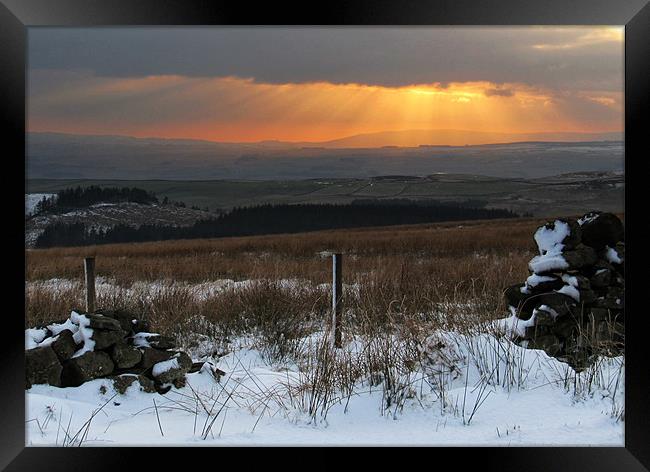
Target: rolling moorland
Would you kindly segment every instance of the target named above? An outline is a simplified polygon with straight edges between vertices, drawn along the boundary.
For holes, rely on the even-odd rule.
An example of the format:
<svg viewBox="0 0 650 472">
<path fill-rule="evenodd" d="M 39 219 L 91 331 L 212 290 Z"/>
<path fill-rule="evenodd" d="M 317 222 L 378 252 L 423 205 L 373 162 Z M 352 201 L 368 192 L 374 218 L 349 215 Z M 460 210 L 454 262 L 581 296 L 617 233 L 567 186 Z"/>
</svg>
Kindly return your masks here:
<svg viewBox="0 0 650 472">
<path fill-rule="evenodd" d="M 505 209 L 521 214 L 529 213 L 540 217 L 584 212 L 594 209 L 619 212 L 623 210 L 625 182 L 622 171 L 614 172 L 588 171 L 532 179 L 500 178 L 462 174 L 438 174 L 419 177 L 399 175 L 369 178 L 335 179 L 277 180 L 260 181 L 248 180 L 204 180 L 194 181 L 160 180 L 34 179 L 28 179 L 27 193 L 51 194 L 69 187 L 99 185 L 105 187 L 137 187 L 154 193 L 160 198 L 184 202 L 189 206 L 217 212 L 227 211 L 233 208 L 266 204 L 344 204 L 367 199 L 389 200 L 393 199 L 432 200 L 444 203 L 473 201 L 482 202 L 485 208 Z"/>
</svg>

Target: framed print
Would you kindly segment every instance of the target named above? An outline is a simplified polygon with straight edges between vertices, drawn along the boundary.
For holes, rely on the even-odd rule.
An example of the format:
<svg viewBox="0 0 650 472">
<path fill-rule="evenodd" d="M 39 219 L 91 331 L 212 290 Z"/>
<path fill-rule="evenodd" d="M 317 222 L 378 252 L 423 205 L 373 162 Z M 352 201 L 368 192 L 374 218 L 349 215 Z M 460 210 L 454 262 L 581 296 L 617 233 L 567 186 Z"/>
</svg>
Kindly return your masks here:
<svg viewBox="0 0 650 472">
<path fill-rule="evenodd" d="M 5 0 L 1 7 L 4 105 L 10 169 L 6 194 L 15 249 L 7 293 L 24 292 L 24 321 L 6 315 L 3 424 L 8 428 L 1 463 L 14 471 L 47 463 L 55 470 L 69 467 L 67 447 L 78 461 L 98 461 L 108 469 L 124 458 L 112 448 L 162 446 L 154 456 L 165 461 L 172 447 L 225 446 L 427 446 L 451 460 L 465 446 L 482 467 L 549 469 L 642 470 L 648 467 L 647 357 L 640 295 L 630 288 L 630 268 L 644 268 L 640 212 L 632 207 L 642 178 L 643 119 L 647 113 L 650 7 L 643 2 L 408 2 L 399 6 L 377 1 L 328 4 L 317 10 L 266 6 L 253 9 L 220 2 L 49 2 Z"/>
</svg>

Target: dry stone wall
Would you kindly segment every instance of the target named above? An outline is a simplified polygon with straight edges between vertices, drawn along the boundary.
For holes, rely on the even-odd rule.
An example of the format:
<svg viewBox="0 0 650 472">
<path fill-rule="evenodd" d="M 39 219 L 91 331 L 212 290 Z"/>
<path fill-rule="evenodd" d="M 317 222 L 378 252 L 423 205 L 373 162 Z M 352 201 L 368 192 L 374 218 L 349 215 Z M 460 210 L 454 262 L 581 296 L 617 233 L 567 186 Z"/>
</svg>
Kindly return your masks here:
<svg viewBox="0 0 650 472">
<path fill-rule="evenodd" d="M 505 292 L 505 298 L 513 317 L 513 327 L 516 341 L 523 346 L 536 349 L 543 349 L 549 355 L 567 362 L 577 369 L 585 367 L 598 355 L 621 355 L 624 345 L 625 286 L 624 271 L 625 257 L 624 226 L 618 217 L 611 213 L 591 212 L 576 220 L 561 218 L 539 227 L 534 234 L 534 240 L 539 252 L 529 263 L 530 277 L 523 283 L 509 287 Z"/>
<path fill-rule="evenodd" d="M 111 378 L 117 391 L 123 394 L 129 386 L 137 381 L 142 391 L 165 393 L 173 386 L 180 387 L 185 386 L 185 374 L 200 370 L 204 363 L 193 363 L 189 355 L 177 349 L 172 339 L 149 331 L 149 324 L 128 312 L 119 310 L 111 311 L 105 310 L 100 312 L 83 314 L 73 311 L 68 319 L 25 330 L 26 388 L 31 388 L 32 384 L 47 384 L 60 387 L 74 387 L 97 378 Z"/>
</svg>

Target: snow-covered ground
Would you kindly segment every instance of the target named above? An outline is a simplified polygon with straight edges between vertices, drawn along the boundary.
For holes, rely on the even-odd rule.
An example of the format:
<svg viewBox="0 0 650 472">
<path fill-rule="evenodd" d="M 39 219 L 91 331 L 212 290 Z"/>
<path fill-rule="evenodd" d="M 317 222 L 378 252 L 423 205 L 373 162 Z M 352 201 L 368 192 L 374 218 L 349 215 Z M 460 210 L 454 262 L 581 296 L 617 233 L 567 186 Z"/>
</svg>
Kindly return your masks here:
<svg viewBox="0 0 650 472">
<path fill-rule="evenodd" d="M 36 205 L 44 198 L 51 198 L 57 195 L 56 194 L 42 193 L 34 193 L 30 194 L 25 194 L 25 215 L 31 215 L 34 210 Z"/>
<path fill-rule="evenodd" d="M 257 284 L 269 282 L 268 280 L 258 279 L 251 279 L 238 281 L 231 279 L 219 279 L 206 282 L 196 283 L 168 280 L 142 281 L 135 281 L 127 287 L 118 284 L 113 279 L 102 277 L 96 277 L 96 293 L 99 298 L 106 297 L 119 293 L 126 298 L 136 296 L 146 298 L 168 291 L 177 290 L 187 290 L 192 297 L 198 301 L 205 300 L 231 290 L 235 291 L 253 287 Z M 44 280 L 26 281 L 25 286 L 28 295 L 31 291 L 40 290 L 55 292 L 66 290 L 83 290 L 84 285 L 82 281 L 62 278 L 55 278 Z M 311 290 L 320 290 L 325 291 L 330 289 L 331 284 L 320 284 L 316 285 L 307 280 L 295 279 L 279 279 L 271 281 L 274 286 L 288 291 Z M 343 284 L 347 293 L 358 293 L 359 287 L 358 283 Z"/>
<path fill-rule="evenodd" d="M 187 385 L 162 395 L 140 392 L 137 381 L 122 395 L 116 393 L 108 379 L 98 379 L 75 388 L 59 388 L 36 384 L 26 392 L 26 445 L 47 445 L 117 446 L 122 445 L 370 445 L 383 444 L 406 445 L 493 445 L 497 446 L 558 445 L 624 446 L 622 418 L 624 391 L 623 358 L 600 359 L 597 366 L 576 376 L 567 365 L 547 356 L 543 351 L 525 350 L 506 339 L 484 334 L 469 337 L 451 333 L 433 334 L 434 344 L 443 339 L 445 360 L 453 360 L 456 368 L 445 371 L 436 360 L 417 368 L 405 380 L 406 399 L 387 407 L 381 381 L 372 385 L 363 379 L 356 383 L 351 396 L 338 392 L 332 398 L 327 415 L 309 416 L 309 384 L 306 371 L 294 364 L 270 365 L 250 340 L 239 340 L 227 355 L 211 361 L 226 374 L 217 379 L 206 364 L 202 371 L 187 375 Z M 339 352 L 362 356 L 360 339 L 354 339 Z M 311 341 L 318 344 L 318 335 L 312 335 Z"/>
</svg>

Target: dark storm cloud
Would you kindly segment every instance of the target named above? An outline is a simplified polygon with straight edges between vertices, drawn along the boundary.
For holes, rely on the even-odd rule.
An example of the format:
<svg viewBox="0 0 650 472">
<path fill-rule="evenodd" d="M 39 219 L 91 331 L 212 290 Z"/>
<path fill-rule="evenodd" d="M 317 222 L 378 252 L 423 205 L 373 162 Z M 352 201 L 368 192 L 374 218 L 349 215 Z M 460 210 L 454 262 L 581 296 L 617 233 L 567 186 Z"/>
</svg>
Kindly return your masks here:
<svg viewBox="0 0 650 472">
<path fill-rule="evenodd" d="M 516 82 L 555 89 L 622 91 L 623 43 L 594 32 L 594 28 L 457 28 L 265 28 L 42 28 L 29 28 L 29 69 L 87 70 L 101 77 L 137 77 L 153 75 L 183 75 L 193 77 L 213 77 L 234 76 L 268 83 L 307 82 L 358 83 L 389 86 L 476 81 L 488 81 L 499 84 Z M 502 95 L 508 92 L 496 90 L 494 95 Z"/>
</svg>

